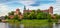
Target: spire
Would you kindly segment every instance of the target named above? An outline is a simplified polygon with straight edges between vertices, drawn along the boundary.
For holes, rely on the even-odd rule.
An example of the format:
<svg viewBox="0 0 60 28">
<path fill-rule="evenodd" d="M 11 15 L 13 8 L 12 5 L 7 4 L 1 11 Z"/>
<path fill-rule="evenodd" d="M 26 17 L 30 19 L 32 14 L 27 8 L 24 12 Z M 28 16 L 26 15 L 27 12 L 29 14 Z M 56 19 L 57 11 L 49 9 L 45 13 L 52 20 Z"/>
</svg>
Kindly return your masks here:
<svg viewBox="0 0 60 28">
<path fill-rule="evenodd" d="M 24 10 L 26 10 L 26 6 L 24 6 Z"/>
</svg>

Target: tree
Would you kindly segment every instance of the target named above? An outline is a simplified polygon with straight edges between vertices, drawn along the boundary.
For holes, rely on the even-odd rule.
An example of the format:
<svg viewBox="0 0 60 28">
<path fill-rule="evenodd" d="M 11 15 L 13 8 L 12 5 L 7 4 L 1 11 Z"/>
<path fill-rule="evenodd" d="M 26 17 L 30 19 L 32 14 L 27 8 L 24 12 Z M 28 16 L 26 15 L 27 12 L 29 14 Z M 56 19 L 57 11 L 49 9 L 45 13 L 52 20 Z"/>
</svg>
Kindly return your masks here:
<svg viewBox="0 0 60 28">
<path fill-rule="evenodd" d="M 36 19 L 36 14 L 38 13 L 34 10 L 33 9 L 31 13 L 30 11 L 30 14 L 28 16 L 29 19 Z"/>
<path fill-rule="evenodd" d="M 23 17 L 24 19 L 28 19 L 28 13 L 24 13 Z"/>
<path fill-rule="evenodd" d="M 5 19 L 11 19 L 6 15 L 5 15 Z"/>
<path fill-rule="evenodd" d="M 43 12 L 39 9 L 38 8 L 37 13 Z"/>
<path fill-rule="evenodd" d="M 58 14 L 54 15 L 56 16 L 56 19 L 60 19 L 60 15 L 56 15 Z"/>
<path fill-rule="evenodd" d="M 20 18 L 19 17 L 18 15 L 14 15 L 14 18 L 12 18 L 16 20 Z"/>
<path fill-rule="evenodd" d="M 12 11 L 7 14 L 9 15 L 14 15 L 14 11 Z"/>
<path fill-rule="evenodd" d="M 14 15 L 14 11 L 11 11 L 11 15 Z"/>
<path fill-rule="evenodd" d="M 42 12 L 38 13 L 37 14 L 37 19 L 47 19 L 47 15 L 46 17 L 47 14 Z"/>
<path fill-rule="evenodd" d="M 31 12 L 28 16 L 29 19 L 35 19 L 35 17 L 34 12 Z"/>
<path fill-rule="evenodd" d="M 32 12 L 28 12 L 24 13 L 24 18 L 27 19 L 52 19 L 50 14 L 48 13 L 46 13 L 39 10 L 41 9 L 36 10 L 38 11 L 32 10 Z"/>
</svg>

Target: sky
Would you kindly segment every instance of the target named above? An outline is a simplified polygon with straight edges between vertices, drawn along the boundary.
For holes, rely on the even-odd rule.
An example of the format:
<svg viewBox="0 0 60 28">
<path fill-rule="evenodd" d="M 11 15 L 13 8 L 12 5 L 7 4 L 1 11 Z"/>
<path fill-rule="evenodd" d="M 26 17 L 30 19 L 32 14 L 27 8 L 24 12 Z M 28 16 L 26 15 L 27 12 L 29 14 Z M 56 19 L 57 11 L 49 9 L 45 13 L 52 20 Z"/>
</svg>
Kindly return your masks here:
<svg viewBox="0 0 60 28">
<path fill-rule="evenodd" d="M 54 7 L 54 12 L 53 10 L 54 14 L 60 14 L 60 9 L 59 11 L 60 7 L 60 0 L 0 0 L 0 16 L 3 16 L 8 14 L 8 12 L 13 11 L 15 11 L 18 7 L 22 13 L 24 9 L 23 9 L 25 5 L 27 9 L 29 8 L 31 10 L 35 9 L 35 10 L 39 9 L 44 10 L 48 9 L 51 5 L 52 6 Z"/>
</svg>

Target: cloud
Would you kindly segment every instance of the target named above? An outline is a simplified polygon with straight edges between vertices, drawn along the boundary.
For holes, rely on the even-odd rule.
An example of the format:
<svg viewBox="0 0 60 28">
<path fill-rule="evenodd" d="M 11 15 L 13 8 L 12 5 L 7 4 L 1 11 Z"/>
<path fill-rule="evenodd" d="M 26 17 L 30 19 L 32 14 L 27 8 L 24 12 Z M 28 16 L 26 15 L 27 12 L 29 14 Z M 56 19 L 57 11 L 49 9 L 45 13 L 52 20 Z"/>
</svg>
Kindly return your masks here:
<svg viewBox="0 0 60 28">
<path fill-rule="evenodd" d="M 7 5 L 10 7 L 14 7 L 21 6 L 25 6 L 21 3 L 15 2 L 10 3 L 6 4 Z"/>
<path fill-rule="evenodd" d="M 40 6 L 44 4 L 55 3 L 57 1 L 55 0 L 20 0 L 19 2 L 25 5 L 26 6 Z"/>
<path fill-rule="evenodd" d="M 27 10 L 28 8 L 37 10 L 38 9 L 45 10 L 49 8 L 51 6 L 53 6 L 53 4 L 49 3 L 51 4 L 42 4 L 44 5 L 33 7 L 35 6 L 27 6 Z"/>
<path fill-rule="evenodd" d="M 54 10 L 55 8 L 54 13 L 60 14 L 60 0 L 56 0 L 56 3 L 54 5 Z"/>
<path fill-rule="evenodd" d="M 33 6 L 40 6 L 44 4 L 55 3 L 55 0 L 51 1 L 45 0 L 36 0 L 38 1 L 34 1 L 36 2 L 30 5 Z"/>
<path fill-rule="evenodd" d="M 1 4 L 0 5 L 0 16 L 3 16 L 7 14 L 9 10 L 8 9 L 7 5 Z"/>
<path fill-rule="evenodd" d="M 20 0 L 19 3 L 21 3 L 25 5 L 25 6 L 29 6 L 29 5 L 34 3 L 36 1 L 32 0 Z"/>
<path fill-rule="evenodd" d="M 14 11 L 18 8 L 19 8 L 22 13 L 22 7 L 18 6 L 20 7 L 16 6 L 18 7 L 12 7 L 4 4 L 0 4 L 0 16 L 3 16 L 8 15 L 9 12 Z"/>
</svg>

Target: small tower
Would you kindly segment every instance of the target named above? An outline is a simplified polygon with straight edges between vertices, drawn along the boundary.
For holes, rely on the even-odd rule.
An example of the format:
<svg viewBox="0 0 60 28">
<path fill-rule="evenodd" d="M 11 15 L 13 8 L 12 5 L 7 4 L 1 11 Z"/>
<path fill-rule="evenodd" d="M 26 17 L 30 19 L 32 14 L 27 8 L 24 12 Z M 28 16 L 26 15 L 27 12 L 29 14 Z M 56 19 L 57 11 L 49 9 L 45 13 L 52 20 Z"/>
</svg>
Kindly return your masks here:
<svg viewBox="0 0 60 28">
<path fill-rule="evenodd" d="M 17 14 L 18 15 L 20 11 L 20 10 L 21 9 L 17 8 L 14 14 L 15 16 Z"/>
<path fill-rule="evenodd" d="M 16 11 L 20 11 L 19 7 L 18 9 L 17 7 Z"/>
<path fill-rule="evenodd" d="M 53 14 L 53 7 L 51 5 L 49 9 L 49 14 Z"/>
</svg>

